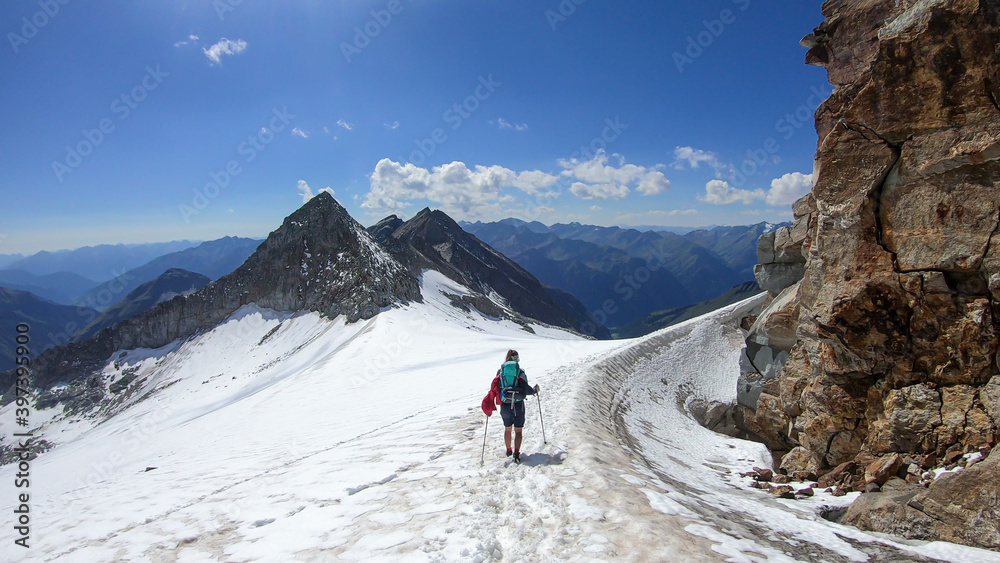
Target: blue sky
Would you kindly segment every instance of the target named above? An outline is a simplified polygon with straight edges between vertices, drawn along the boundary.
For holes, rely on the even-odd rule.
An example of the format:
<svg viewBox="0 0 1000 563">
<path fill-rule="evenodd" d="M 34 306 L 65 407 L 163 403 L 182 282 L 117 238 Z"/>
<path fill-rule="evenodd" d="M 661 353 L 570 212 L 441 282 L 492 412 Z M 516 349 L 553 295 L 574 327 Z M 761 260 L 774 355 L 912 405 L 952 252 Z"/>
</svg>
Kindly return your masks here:
<svg viewBox="0 0 1000 563">
<path fill-rule="evenodd" d="M 493 220 L 509 215 L 548 223 L 574 221 L 597 224 L 694 226 L 788 220 L 791 200 L 808 190 L 816 142 L 811 112 L 830 91 L 823 70 L 805 65 L 798 40 L 821 21 L 820 2 L 541 0 L 351 0 L 84 2 L 73 0 L 17 0 L 0 5 L 4 43 L 0 48 L 2 136 L 0 143 L 0 255 L 100 244 L 266 235 L 310 195 L 327 188 L 366 226 L 391 212 L 407 217 L 425 206 L 440 208 L 459 220 Z"/>
</svg>

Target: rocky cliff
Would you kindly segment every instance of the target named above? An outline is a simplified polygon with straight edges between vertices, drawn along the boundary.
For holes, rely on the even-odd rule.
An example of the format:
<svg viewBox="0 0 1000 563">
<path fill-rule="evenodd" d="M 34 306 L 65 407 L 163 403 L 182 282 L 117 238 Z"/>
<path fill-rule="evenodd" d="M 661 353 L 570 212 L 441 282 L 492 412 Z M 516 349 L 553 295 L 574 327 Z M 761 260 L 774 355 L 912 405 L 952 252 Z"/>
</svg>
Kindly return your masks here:
<svg viewBox="0 0 1000 563">
<path fill-rule="evenodd" d="M 899 474 L 905 477 L 910 466 L 918 468 L 910 482 L 919 482 L 920 467 L 969 452 L 988 453 L 996 441 L 1000 414 L 997 348 L 1000 329 L 1000 185 L 1000 11 L 999 0 L 831 0 L 823 3 L 824 22 L 802 41 L 809 49 L 806 62 L 825 67 L 836 92 L 815 112 L 819 141 L 812 193 L 796 204 L 794 225 L 760 241 L 757 278 L 774 299 L 752 326 L 739 393 L 748 425 L 774 450 L 783 471 L 822 474 L 836 467 L 841 485 L 861 490 L 872 483 L 870 468 L 900 453 Z M 956 536 L 952 540 L 996 548 L 995 519 L 993 533 Z M 991 488 L 975 498 L 997 498 L 998 486 L 996 481 L 966 485 Z M 943 537 L 932 531 L 911 533 L 915 537 Z M 854 516 L 857 523 L 886 520 Z"/>
</svg>

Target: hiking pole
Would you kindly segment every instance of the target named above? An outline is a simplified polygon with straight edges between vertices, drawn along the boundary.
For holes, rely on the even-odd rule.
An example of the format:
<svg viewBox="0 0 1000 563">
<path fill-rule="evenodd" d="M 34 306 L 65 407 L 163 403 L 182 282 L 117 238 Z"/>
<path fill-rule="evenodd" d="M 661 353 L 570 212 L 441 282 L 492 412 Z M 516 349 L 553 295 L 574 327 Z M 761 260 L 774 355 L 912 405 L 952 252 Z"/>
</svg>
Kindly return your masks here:
<svg viewBox="0 0 1000 563">
<path fill-rule="evenodd" d="M 484 463 L 485 449 L 487 434 L 489 417 L 487 414 L 486 420 L 486 424 L 484 430 L 484 438 L 482 450 L 481 461 L 481 465 L 485 464 Z"/>
<path fill-rule="evenodd" d="M 540 403 L 540 398 L 536 392 L 536 398 L 538 402 L 540 422 L 543 436 L 543 443 L 547 445 L 547 441 L 545 437 L 544 427 L 544 423 Z"/>
</svg>

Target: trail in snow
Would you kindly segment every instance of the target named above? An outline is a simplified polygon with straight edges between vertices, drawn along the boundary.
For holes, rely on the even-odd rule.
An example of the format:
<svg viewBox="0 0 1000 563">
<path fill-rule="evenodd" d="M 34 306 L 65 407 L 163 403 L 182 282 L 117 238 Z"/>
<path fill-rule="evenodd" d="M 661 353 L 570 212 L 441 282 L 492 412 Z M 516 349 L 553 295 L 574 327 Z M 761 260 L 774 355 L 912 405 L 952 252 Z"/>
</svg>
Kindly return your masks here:
<svg viewBox="0 0 1000 563">
<path fill-rule="evenodd" d="M 750 301 L 636 341 L 588 342 L 561 331 L 536 326 L 532 335 L 517 325 L 455 310 L 446 295 L 468 291 L 432 271 L 424 275 L 425 304 L 386 311 L 371 321 L 349 325 L 311 315 L 282 316 L 249 308 L 214 330 L 182 344 L 155 351 L 134 351 L 120 359 L 121 368 L 138 366 L 151 397 L 99 425 L 63 420 L 51 411 L 45 433 L 61 444 L 34 463 L 34 545 L 27 560 L 92 561 L 491 560 L 861 561 L 912 561 L 931 556 L 953 561 L 999 561 L 998 554 L 947 544 L 901 544 L 828 522 L 816 516 L 817 505 L 850 500 L 817 497 L 809 501 L 781 501 L 742 485 L 736 472 L 768 459 L 762 446 L 714 434 L 697 425 L 685 411 L 687 397 L 730 400 L 735 390 L 740 335 L 735 322 L 754 303 Z M 490 420 L 485 463 L 479 465 L 485 420 L 478 406 L 506 350 L 517 347 L 531 382 L 540 384 L 548 445 L 542 444 L 537 401 L 529 400 L 522 466 L 512 465 L 503 453 L 500 417 Z M 2 560 L 22 560 L 25 552 L 0 545 Z M 0 482 L 11 480 L 12 467 L 2 467 Z M 0 511 L 10 514 L 11 501 L 4 497 Z"/>
</svg>

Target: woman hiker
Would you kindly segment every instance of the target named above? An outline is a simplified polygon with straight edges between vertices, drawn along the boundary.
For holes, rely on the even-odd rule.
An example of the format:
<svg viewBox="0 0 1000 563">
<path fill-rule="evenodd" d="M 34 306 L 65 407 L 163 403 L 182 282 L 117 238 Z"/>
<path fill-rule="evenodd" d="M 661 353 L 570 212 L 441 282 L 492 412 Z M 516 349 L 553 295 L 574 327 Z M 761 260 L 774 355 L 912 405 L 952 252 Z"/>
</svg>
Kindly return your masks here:
<svg viewBox="0 0 1000 563">
<path fill-rule="evenodd" d="M 520 463 L 520 448 L 522 441 L 522 431 L 525 420 L 525 412 L 524 397 L 538 393 L 541 388 L 536 384 L 533 388 L 528 384 L 525 372 L 520 368 L 518 352 L 514 350 L 509 350 L 504 361 L 492 383 L 490 393 L 483 399 L 482 406 L 485 415 L 490 416 L 495 409 L 496 404 L 500 404 L 500 411 L 505 429 L 506 456 L 512 456 L 515 462 Z M 514 441 L 512 450 L 511 437 L 512 426 L 514 433 Z"/>
</svg>

